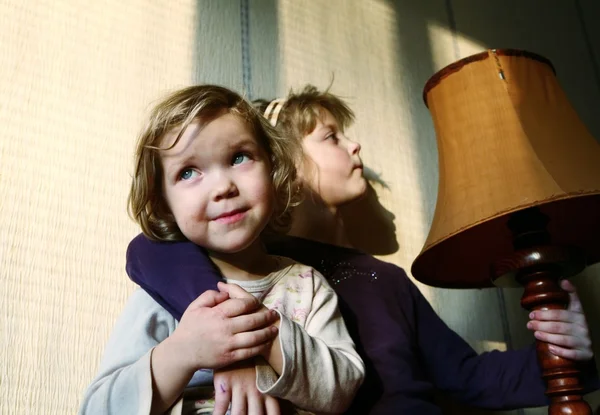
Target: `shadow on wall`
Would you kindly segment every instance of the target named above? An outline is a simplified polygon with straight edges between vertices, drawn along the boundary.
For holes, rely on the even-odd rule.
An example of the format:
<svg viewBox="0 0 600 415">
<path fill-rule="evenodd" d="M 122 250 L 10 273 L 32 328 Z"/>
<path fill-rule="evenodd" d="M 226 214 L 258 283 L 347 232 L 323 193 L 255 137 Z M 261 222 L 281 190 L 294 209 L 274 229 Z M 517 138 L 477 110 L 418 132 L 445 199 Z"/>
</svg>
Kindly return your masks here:
<svg viewBox="0 0 600 415">
<path fill-rule="evenodd" d="M 398 251 L 399 245 L 397 241 L 396 230 L 394 223 L 395 215 L 384 207 L 380 202 L 377 193 L 372 185 L 369 183 L 366 195 L 362 199 L 344 207 L 340 211 L 350 243 L 356 248 L 372 255 L 386 255 L 394 253 Z"/>
<path fill-rule="evenodd" d="M 243 0 L 220 2 L 209 0 L 196 0 L 196 41 L 194 53 L 194 66 L 193 83 L 212 83 L 231 88 L 243 94 L 249 101 L 261 97 L 275 97 L 286 92 L 281 87 L 281 69 L 283 65 L 279 51 L 279 43 L 278 0 L 263 0 L 259 1 Z"/>
</svg>

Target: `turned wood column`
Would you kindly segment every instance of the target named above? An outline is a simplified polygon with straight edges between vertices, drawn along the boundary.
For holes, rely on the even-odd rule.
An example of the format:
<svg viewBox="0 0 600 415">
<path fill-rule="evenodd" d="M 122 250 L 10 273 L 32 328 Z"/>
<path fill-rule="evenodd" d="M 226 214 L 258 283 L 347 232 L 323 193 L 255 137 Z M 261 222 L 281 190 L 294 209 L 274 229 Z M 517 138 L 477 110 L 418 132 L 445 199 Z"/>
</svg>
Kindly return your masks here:
<svg viewBox="0 0 600 415">
<path fill-rule="evenodd" d="M 584 257 L 580 250 L 573 247 L 559 246 L 552 245 L 550 236 L 547 231 L 548 219 L 536 207 L 512 214 L 507 225 L 513 233 L 514 254 L 495 263 L 495 274 L 514 273 L 516 280 L 525 288 L 521 301 L 522 307 L 530 311 L 537 310 L 564 309 L 568 307 L 569 294 L 560 288 L 560 280 L 581 271 L 585 265 Z M 550 399 L 549 414 L 554 415 L 562 414 L 583 415 L 591 414 L 591 407 L 582 399 L 583 387 L 579 379 L 580 373 L 577 362 L 557 356 L 550 352 L 548 343 L 536 339 L 537 356 L 547 388 L 546 393 Z"/>
</svg>

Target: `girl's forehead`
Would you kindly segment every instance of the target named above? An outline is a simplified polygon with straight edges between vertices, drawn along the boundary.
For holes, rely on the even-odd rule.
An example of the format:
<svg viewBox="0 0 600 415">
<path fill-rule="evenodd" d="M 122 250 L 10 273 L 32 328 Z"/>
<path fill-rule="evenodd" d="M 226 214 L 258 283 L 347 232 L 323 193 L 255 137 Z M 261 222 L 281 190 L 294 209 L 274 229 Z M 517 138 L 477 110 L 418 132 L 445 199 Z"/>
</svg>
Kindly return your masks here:
<svg viewBox="0 0 600 415">
<path fill-rule="evenodd" d="M 315 119 L 313 131 L 311 133 L 318 129 L 326 128 L 330 128 L 339 129 L 340 127 L 338 121 L 330 111 L 325 108 L 321 108 L 321 109 Z"/>
<path fill-rule="evenodd" d="M 160 138 L 161 148 L 166 145 L 171 146 L 179 138 L 177 137 L 191 136 L 195 137 L 208 126 L 217 120 L 226 117 L 228 125 L 237 124 L 238 129 L 243 129 L 254 136 L 254 129 L 252 123 L 244 117 L 226 108 L 207 114 L 199 114 L 187 123 L 180 123 L 173 126 Z"/>
<path fill-rule="evenodd" d="M 205 152 L 222 151 L 236 147 L 249 146 L 261 151 L 267 150 L 268 140 L 260 139 L 255 132 L 255 128 L 249 120 L 235 113 L 224 113 L 218 116 L 207 118 L 196 118 L 185 127 L 181 126 L 174 128 L 163 137 L 160 147 L 162 156 L 170 156 L 181 153 L 199 151 Z"/>
<path fill-rule="evenodd" d="M 325 108 L 321 108 L 320 114 L 319 118 L 323 124 L 338 124 L 337 120 L 331 112 Z"/>
</svg>

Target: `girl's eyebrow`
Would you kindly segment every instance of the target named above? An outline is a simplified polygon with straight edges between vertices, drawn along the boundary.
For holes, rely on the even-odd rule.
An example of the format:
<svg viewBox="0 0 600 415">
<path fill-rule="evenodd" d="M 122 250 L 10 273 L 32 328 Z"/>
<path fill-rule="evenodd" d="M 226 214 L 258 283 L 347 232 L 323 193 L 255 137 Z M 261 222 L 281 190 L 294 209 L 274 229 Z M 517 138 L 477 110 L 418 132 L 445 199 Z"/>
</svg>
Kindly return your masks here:
<svg viewBox="0 0 600 415">
<path fill-rule="evenodd" d="M 335 120 L 326 122 L 325 123 L 322 119 L 321 122 L 321 128 L 324 129 L 329 129 L 333 131 L 335 131 L 339 130 L 339 127 L 336 121 Z"/>
<path fill-rule="evenodd" d="M 335 126 L 326 125 L 325 127 L 324 125 L 323 132 L 326 134 L 324 135 L 336 134 L 338 130 Z"/>
<path fill-rule="evenodd" d="M 323 131 L 329 130 L 333 130 L 333 129 L 329 124 L 325 124 L 321 122 L 321 125 L 314 129 L 313 132 L 315 132 L 319 133 Z"/>
<path fill-rule="evenodd" d="M 195 157 L 194 158 L 194 154 L 188 154 L 180 156 L 174 155 L 165 157 L 164 155 L 162 159 L 166 175 L 167 176 L 171 176 L 176 174 L 179 172 L 180 168 L 191 163 Z"/>
<path fill-rule="evenodd" d="M 229 147 L 234 148 L 248 146 L 254 147 L 258 147 L 258 145 L 257 141 L 254 137 L 250 136 L 243 136 L 237 140 L 231 143 Z"/>
<path fill-rule="evenodd" d="M 190 152 L 185 149 L 178 154 L 163 154 L 161 157 L 166 175 L 170 176 L 178 173 L 181 167 L 193 163 L 197 156 L 194 152 Z M 244 135 L 228 144 L 229 151 L 244 148 L 248 148 L 255 149 L 259 148 L 259 145 L 254 137 L 249 135 Z"/>
<path fill-rule="evenodd" d="M 339 125 L 337 121 L 333 121 L 326 124 L 326 125 L 333 130 L 338 130 L 340 129 Z"/>
</svg>

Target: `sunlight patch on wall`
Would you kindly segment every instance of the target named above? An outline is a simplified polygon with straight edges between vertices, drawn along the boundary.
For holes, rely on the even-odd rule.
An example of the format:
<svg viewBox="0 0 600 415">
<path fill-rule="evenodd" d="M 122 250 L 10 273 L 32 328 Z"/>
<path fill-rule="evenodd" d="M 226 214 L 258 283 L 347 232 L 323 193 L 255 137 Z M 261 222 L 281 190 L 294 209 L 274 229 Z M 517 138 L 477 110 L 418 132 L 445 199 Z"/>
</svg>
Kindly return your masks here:
<svg viewBox="0 0 600 415">
<path fill-rule="evenodd" d="M 442 25 L 437 21 L 429 21 L 427 24 L 427 29 L 430 42 L 432 59 L 434 63 L 436 71 L 441 69 L 446 66 L 461 58 L 475 54 L 486 50 L 486 45 L 482 42 L 459 32 L 453 32 L 451 28 L 446 25 Z"/>
</svg>

